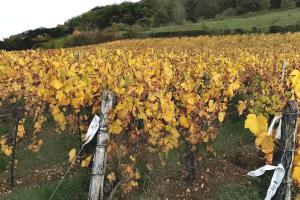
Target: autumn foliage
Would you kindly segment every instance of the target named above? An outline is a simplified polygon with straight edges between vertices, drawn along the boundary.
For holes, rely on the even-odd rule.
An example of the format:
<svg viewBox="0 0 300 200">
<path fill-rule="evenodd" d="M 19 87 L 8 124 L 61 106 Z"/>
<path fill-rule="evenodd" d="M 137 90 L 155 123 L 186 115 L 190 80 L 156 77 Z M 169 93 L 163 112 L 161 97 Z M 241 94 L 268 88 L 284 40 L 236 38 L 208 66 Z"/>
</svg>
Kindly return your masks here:
<svg viewBox="0 0 300 200">
<path fill-rule="evenodd" d="M 31 141 L 29 148 L 34 151 L 38 151 L 43 142 L 38 138 L 42 131 L 43 125 L 47 118 L 45 113 L 51 113 L 59 131 L 76 129 L 76 115 L 81 114 L 81 119 L 89 119 L 95 114 L 99 112 L 100 98 L 104 89 L 108 89 L 114 92 L 117 97 L 116 106 L 110 113 L 109 131 L 112 137 L 108 146 L 109 159 L 118 161 L 120 171 L 109 172 L 109 181 L 115 181 L 122 176 L 125 181 L 122 187 L 126 192 L 138 185 L 139 173 L 137 168 L 138 154 L 142 149 L 160 155 L 178 147 L 184 142 L 190 143 L 193 151 L 200 145 L 204 145 L 211 150 L 210 141 L 215 138 L 219 126 L 226 118 L 230 106 L 234 104 L 234 109 L 241 115 L 248 112 L 254 114 L 248 115 L 246 126 L 257 136 L 256 143 L 267 155 L 273 151 L 272 137 L 264 137 L 267 130 L 267 121 L 264 116 L 280 112 L 283 105 L 281 98 L 281 65 L 284 60 L 289 63 L 287 73 L 299 67 L 300 33 L 293 34 L 201 37 L 189 38 L 155 39 L 121 41 L 95 46 L 89 46 L 80 48 L 49 50 L 34 50 L 14 52 L 0 51 L 0 79 L 1 101 L 7 105 L 12 105 L 18 102 L 22 102 L 25 110 L 25 116 L 18 128 L 18 136 L 20 140 L 28 134 L 23 125 L 26 120 L 32 120 L 34 125 L 30 133 Z M 4 137 L 1 141 L 1 150 L 7 155 L 11 155 L 11 148 Z M 89 156 L 81 162 L 83 167 L 87 167 L 93 157 Z M 73 161 L 76 151 L 72 150 L 69 154 L 71 163 Z M 234 102 L 233 98 L 238 95 L 242 96 L 238 102 Z M 80 128 L 85 132 L 87 127 L 81 123 Z M 147 163 L 147 169 L 152 168 L 151 164 Z"/>
</svg>

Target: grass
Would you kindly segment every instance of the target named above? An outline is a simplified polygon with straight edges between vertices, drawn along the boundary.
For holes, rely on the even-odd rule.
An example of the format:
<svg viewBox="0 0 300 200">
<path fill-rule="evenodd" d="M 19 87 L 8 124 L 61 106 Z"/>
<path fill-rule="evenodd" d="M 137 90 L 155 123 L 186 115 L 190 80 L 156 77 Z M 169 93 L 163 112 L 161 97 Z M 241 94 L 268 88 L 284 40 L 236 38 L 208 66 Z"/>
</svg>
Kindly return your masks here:
<svg viewBox="0 0 300 200">
<path fill-rule="evenodd" d="M 215 151 L 216 155 L 210 155 L 204 150 L 199 153 L 202 160 L 197 167 L 197 177 L 194 183 L 188 184 L 184 181 L 183 168 L 180 163 L 180 157 L 183 149 L 178 149 L 170 153 L 166 158 L 166 162 L 165 166 L 158 165 L 150 174 L 145 185 L 141 186 L 140 190 L 129 194 L 122 198 L 128 200 L 154 200 L 177 199 L 222 200 L 232 199 L 233 200 L 254 200 L 263 199 L 267 188 L 270 177 L 268 176 L 258 179 L 251 179 L 245 176 L 247 171 L 255 169 L 260 163 L 254 145 L 254 138 L 250 132 L 243 128 L 243 120 L 234 117 L 222 127 L 218 136 L 212 143 Z M 204 187 L 200 188 L 203 183 Z"/>
<path fill-rule="evenodd" d="M 12 130 L 12 124 L 4 118 L 5 119 L 0 119 L 0 124 L 1 122 L 0 129 L 0 137 L 8 134 L 11 134 Z M 10 160 L 10 158 L 1 153 L 0 154 L 0 174 L 7 168 Z"/>
<path fill-rule="evenodd" d="M 78 140 L 76 135 L 70 135 L 66 133 L 59 134 L 52 128 L 47 127 L 45 132 L 40 136 L 44 143 L 39 152 L 35 153 L 29 150 L 26 145 L 22 144 L 17 148 L 16 157 L 18 161 L 17 174 L 23 176 L 29 173 L 33 170 L 40 169 L 57 164 L 61 164 L 62 163 L 67 162 L 68 158 L 67 152 L 71 149 L 78 146 Z M 2 154 L 0 154 L 0 173 L 7 169 L 10 159 Z M 7 123 L 2 125 L 0 129 L 0 133 L 9 133 L 12 129 L 10 124 Z M 46 126 L 55 126 L 51 123 Z"/>
<path fill-rule="evenodd" d="M 73 148 L 78 146 L 78 139 L 73 135 L 52 133 L 46 133 L 44 137 L 42 138 L 44 143 L 42 147 L 39 152 L 35 153 L 30 151 L 24 146 L 17 151 L 17 157 L 19 166 L 18 167 L 18 175 L 25 175 L 34 169 L 42 169 L 52 165 L 64 163 L 68 161 L 68 154 L 69 150 Z"/>
<path fill-rule="evenodd" d="M 64 48 L 70 46 L 70 44 L 74 43 L 73 41 L 74 39 L 72 35 L 68 35 L 60 38 L 53 39 L 50 41 L 43 44 L 42 44 L 41 48 L 46 48 L 44 49 L 51 48 Z"/>
<path fill-rule="evenodd" d="M 89 183 L 89 177 L 87 176 L 81 175 L 79 176 L 75 176 L 67 179 L 64 183 L 56 193 L 53 199 L 58 200 L 78 200 L 87 199 L 88 193 L 85 191 L 88 191 Z M 54 182 L 52 183 L 44 183 L 37 187 L 35 187 L 17 188 L 14 192 L 9 195 L 2 198 L 0 199 L 13 200 L 42 200 L 49 199 L 49 198 L 54 190 L 58 182 Z"/>
<path fill-rule="evenodd" d="M 232 183 L 234 184 L 229 184 L 225 186 L 219 191 L 216 194 L 213 198 L 215 200 L 256 200 L 263 199 L 262 195 L 257 191 L 257 188 L 253 188 L 252 186 L 248 185 L 240 185 L 236 183 Z"/>
<path fill-rule="evenodd" d="M 251 12 L 243 15 L 235 16 L 217 16 L 216 18 L 204 20 L 200 22 L 196 23 L 185 23 L 181 25 L 172 25 L 153 28 L 149 30 L 142 32 L 143 37 L 149 37 L 153 33 L 176 32 L 187 31 L 204 30 L 208 31 L 212 30 L 218 32 L 218 30 L 230 30 L 241 29 L 244 31 L 251 31 L 255 30 L 261 32 L 269 32 L 270 26 L 284 26 L 300 24 L 300 8 L 293 8 L 295 9 L 283 10 L 271 10 L 256 12 Z M 85 42 L 89 44 L 95 42 L 87 40 L 77 41 L 77 43 L 72 35 L 67 35 L 60 38 L 52 38 L 49 42 L 43 43 L 35 47 L 47 49 L 52 48 L 62 48 L 71 47 L 75 46 L 79 44 L 81 45 Z M 94 36 L 94 40 L 100 40 L 99 36 Z"/>
<path fill-rule="evenodd" d="M 243 121 L 236 117 L 232 117 L 220 130 L 220 132 L 212 144 L 216 154 L 208 154 L 205 150 L 201 151 L 199 155 L 202 160 L 197 166 L 197 177 L 194 183 L 189 184 L 184 181 L 184 169 L 179 160 L 184 149 L 180 148 L 171 152 L 166 157 L 164 155 L 165 165 L 161 165 L 159 159 L 151 157 L 143 156 L 145 160 L 153 160 L 154 169 L 150 173 L 140 165 L 139 169 L 143 177 L 140 182 L 140 189 L 127 194 L 117 193 L 115 199 L 134 200 L 152 200 L 179 199 L 220 200 L 239 199 L 243 200 L 258 199 L 263 199 L 264 193 L 268 184 L 269 178 L 255 179 L 251 179 L 243 175 L 248 171 L 254 169 L 258 166 L 257 156 L 254 145 L 254 138 L 248 131 L 243 128 Z M 65 163 L 67 159 L 67 153 L 69 149 L 77 145 L 75 136 L 69 136 L 65 134 L 58 135 L 53 133 L 50 128 L 48 135 L 44 139 L 45 143 L 42 149 L 37 153 L 32 153 L 24 149 L 20 149 L 18 153 L 19 164 L 20 171 L 17 173 L 25 175 L 33 172 L 34 170 L 54 166 Z M 87 175 L 82 171 L 78 173 L 73 171 L 59 190 L 54 199 L 57 200 L 72 200 L 87 199 L 89 181 L 90 175 Z M 2 199 L 13 200 L 37 200 L 48 199 L 56 185 L 59 179 L 57 178 L 53 180 L 44 180 L 36 186 L 27 185 L 17 186 L 11 193 L 6 196 L 2 196 Z"/>
<path fill-rule="evenodd" d="M 204 20 L 203 22 L 187 24 L 179 25 L 175 25 L 163 27 L 154 28 L 146 32 L 151 32 L 155 33 L 160 32 L 168 32 L 187 31 L 192 30 L 215 29 L 237 29 L 241 28 L 246 30 L 250 30 L 254 27 L 261 29 L 265 29 L 269 26 L 280 26 L 291 25 L 295 24 L 300 23 L 300 8 L 285 10 L 271 11 L 253 16 L 245 15 L 244 16 L 232 17 L 224 19 L 218 19 Z"/>
</svg>

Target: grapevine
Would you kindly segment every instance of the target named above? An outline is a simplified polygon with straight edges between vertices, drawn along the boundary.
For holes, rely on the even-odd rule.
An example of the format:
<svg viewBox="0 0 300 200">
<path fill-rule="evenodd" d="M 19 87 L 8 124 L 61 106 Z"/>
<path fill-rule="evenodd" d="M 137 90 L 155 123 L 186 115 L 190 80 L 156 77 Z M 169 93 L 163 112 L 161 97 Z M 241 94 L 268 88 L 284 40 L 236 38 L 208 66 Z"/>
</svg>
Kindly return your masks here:
<svg viewBox="0 0 300 200">
<path fill-rule="evenodd" d="M 266 154 L 266 158 L 269 162 L 273 149 L 273 138 L 263 137 L 267 128 L 267 119 L 281 111 L 284 105 L 282 100 L 290 97 L 290 93 L 282 95 L 285 86 L 280 84 L 281 62 L 288 62 L 287 73 L 292 73 L 289 83 L 298 97 L 299 91 L 298 80 L 300 76 L 298 71 L 291 71 L 299 68 L 300 56 L 300 33 L 288 34 L 262 35 L 220 36 L 211 37 L 205 36 L 192 38 L 151 39 L 120 41 L 99 45 L 76 48 L 49 50 L 35 50 L 12 52 L 0 51 L 0 85 L 2 105 L 10 106 L 21 102 L 24 107 L 24 117 L 18 127 L 18 141 L 27 135 L 30 136 L 31 142 L 28 148 L 37 152 L 43 143 L 40 137 L 47 118 L 45 113 L 49 112 L 56 123 L 58 131 L 77 129 L 78 121 L 89 119 L 99 111 L 101 93 L 106 89 L 113 91 L 117 97 L 116 107 L 110 112 L 109 132 L 112 136 L 108 146 L 109 160 L 118 160 L 120 172 L 111 171 L 107 178 L 112 182 L 122 177 L 122 189 L 128 191 L 137 186 L 140 175 L 137 165 L 139 150 L 144 149 L 160 155 L 169 152 L 187 141 L 192 147 L 192 151 L 202 144 L 211 149 L 210 143 L 216 136 L 218 129 L 228 114 L 228 107 L 233 103 L 232 99 L 238 95 L 243 96 L 236 105 L 239 115 L 250 113 L 245 124 L 257 137 L 256 144 L 261 147 Z M 0 143 L 2 152 L 7 155 L 11 155 L 11 147 L 3 136 Z M 23 126 L 27 119 L 33 121 L 33 130 L 29 133 Z M 82 167 L 87 167 L 92 158 L 89 154 L 82 162 Z M 299 155 L 296 155 L 295 171 L 299 170 Z M 80 129 L 85 132 L 87 127 L 81 124 Z M 294 176 L 295 180 L 300 181 L 300 177 Z M 76 154 L 72 149 L 70 157 Z M 79 113 L 85 113 L 83 117 L 79 115 Z"/>
</svg>

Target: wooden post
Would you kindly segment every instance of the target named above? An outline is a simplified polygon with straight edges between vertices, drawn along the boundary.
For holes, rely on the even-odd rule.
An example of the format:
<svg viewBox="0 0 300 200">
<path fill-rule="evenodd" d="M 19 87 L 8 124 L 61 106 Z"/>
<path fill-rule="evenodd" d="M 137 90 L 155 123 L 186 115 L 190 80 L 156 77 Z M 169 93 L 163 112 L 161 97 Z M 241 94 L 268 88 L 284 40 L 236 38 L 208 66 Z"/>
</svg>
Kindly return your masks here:
<svg viewBox="0 0 300 200">
<path fill-rule="evenodd" d="M 274 197 L 273 200 L 291 200 L 295 198 L 295 194 L 293 194 L 294 189 L 291 176 L 292 170 L 292 165 L 294 153 L 295 145 L 295 137 L 297 125 L 298 107 L 296 100 L 289 100 L 284 108 L 282 115 L 281 138 L 277 142 L 276 147 L 273 158 L 273 165 L 277 165 L 281 162 L 285 170 L 285 176 Z"/>
<path fill-rule="evenodd" d="M 192 151 L 192 147 L 191 143 L 187 142 L 186 143 L 185 152 L 183 154 L 181 158 L 183 159 L 181 161 L 183 165 L 184 166 L 187 173 L 186 181 L 187 183 L 191 183 L 195 180 L 196 176 L 196 152 L 194 151 Z"/>
<path fill-rule="evenodd" d="M 281 80 L 281 84 L 284 84 L 285 77 L 285 73 L 287 65 L 285 62 L 284 62 L 282 66 L 282 73 Z"/>
<path fill-rule="evenodd" d="M 105 142 L 109 140 L 109 134 L 107 129 L 108 117 L 108 112 L 113 108 L 114 100 L 114 95 L 113 93 L 108 91 L 104 91 L 103 93 L 101 109 L 100 114 L 100 122 L 99 131 L 97 137 L 96 149 L 93 160 L 92 175 L 90 183 L 89 196 L 88 200 L 103 200 L 104 196 L 103 188 L 104 184 L 105 176 L 106 154 Z"/>
<path fill-rule="evenodd" d="M 11 161 L 11 178 L 11 187 L 14 187 L 15 183 L 15 174 L 16 176 L 15 168 L 15 164 L 16 164 L 15 160 L 16 156 L 17 140 L 17 136 L 19 121 L 21 120 L 22 116 L 22 108 L 20 105 L 16 104 L 12 109 L 12 113 L 11 113 L 14 120 L 14 126 L 12 134 L 13 140 L 13 145 Z"/>
<path fill-rule="evenodd" d="M 79 147 L 79 151 L 82 147 L 82 141 L 81 136 L 80 121 L 80 112 L 78 112 L 77 117 L 77 127 L 78 135 Z"/>
</svg>

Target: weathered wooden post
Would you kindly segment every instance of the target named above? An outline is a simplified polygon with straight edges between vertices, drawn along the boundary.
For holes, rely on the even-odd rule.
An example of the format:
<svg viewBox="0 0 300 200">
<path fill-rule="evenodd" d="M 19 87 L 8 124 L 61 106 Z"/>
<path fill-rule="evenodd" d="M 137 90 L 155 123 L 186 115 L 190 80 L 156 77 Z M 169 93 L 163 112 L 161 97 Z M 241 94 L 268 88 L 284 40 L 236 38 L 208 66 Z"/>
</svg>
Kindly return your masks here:
<svg viewBox="0 0 300 200">
<path fill-rule="evenodd" d="M 276 147 L 273 158 L 273 165 L 277 166 L 277 165 L 281 163 L 285 169 L 285 174 L 284 178 L 275 195 L 273 199 L 276 200 L 291 200 L 295 198 L 295 194 L 292 193 L 293 189 L 293 184 L 291 174 L 292 174 L 292 170 L 295 145 L 295 140 L 297 132 L 297 126 L 298 106 L 296 100 L 289 100 L 284 108 L 282 115 L 281 138 L 277 142 Z"/>
<path fill-rule="evenodd" d="M 14 120 L 14 127 L 12 132 L 13 142 L 12 146 L 13 145 L 11 161 L 11 186 L 12 188 L 15 184 L 15 174 L 16 176 L 15 168 L 16 164 L 15 160 L 16 156 L 17 140 L 17 136 L 18 130 L 19 121 L 21 120 L 23 111 L 22 107 L 20 105 L 16 104 L 12 109 L 11 113 Z"/>
<path fill-rule="evenodd" d="M 103 92 L 101 109 L 100 114 L 100 124 L 98 134 L 97 136 L 96 149 L 93 160 L 92 175 L 90 183 L 89 196 L 88 200 L 103 200 L 104 194 L 103 189 L 105 177 L 106 154 L 106 149 L 105 144 L 109 139 L 109 134 L 107 129 L 108 117 L 108 112 L 113 108 L 114 100 L 114 94 L 111 92 L 107 90 Z"/>
<path fill-rule="evenodd" d="M 82 147 L 82 141 L 81 136 L 80 121 L 80 112 L 78 112 L 77 115 L 77 129 L 78 135 L 79 147 L 79 151 Z"/>
</svg>

